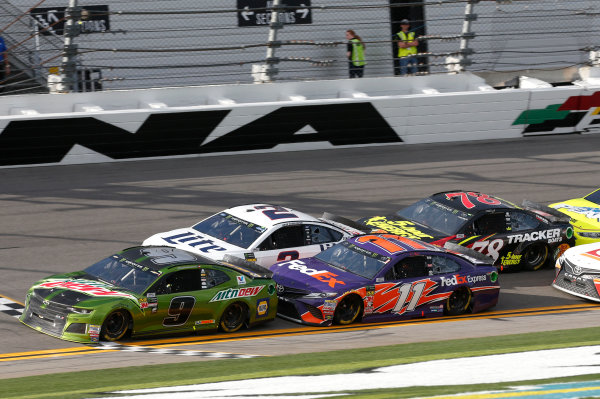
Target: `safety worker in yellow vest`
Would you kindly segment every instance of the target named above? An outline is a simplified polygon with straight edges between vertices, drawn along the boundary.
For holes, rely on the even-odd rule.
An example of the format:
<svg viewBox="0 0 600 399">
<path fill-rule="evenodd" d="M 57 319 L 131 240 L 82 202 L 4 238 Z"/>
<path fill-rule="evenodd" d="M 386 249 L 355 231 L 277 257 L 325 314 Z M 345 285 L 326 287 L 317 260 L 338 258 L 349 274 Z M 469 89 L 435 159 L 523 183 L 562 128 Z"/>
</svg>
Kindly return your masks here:
<svg viewBox="0 0 600 399">
<path fill-rule="evenodd" d="M 349 78 L 362 78 L 364 73 L 364 67 L 366 63 L 365 58 L 365 45 L 362 40 L 351 28 L 346 31 L 346 37 L 348 41 L 347 48 L 347 57 L 349 61 Z"/>
<path fill-rule="evenodd" d="M 407 74 L 407 69 L 409 69 L 411 74 L 417 74 L 417 60 L 416 56 L 417 52 L 418 41 L 415 37 L 415 32 L 409 31 L 410 23 L 407 19 L 403 19 L 400 23 L 401 31 L 397 33 L 398 57 L 396 74 L 403 75 Z"/>
</svg>

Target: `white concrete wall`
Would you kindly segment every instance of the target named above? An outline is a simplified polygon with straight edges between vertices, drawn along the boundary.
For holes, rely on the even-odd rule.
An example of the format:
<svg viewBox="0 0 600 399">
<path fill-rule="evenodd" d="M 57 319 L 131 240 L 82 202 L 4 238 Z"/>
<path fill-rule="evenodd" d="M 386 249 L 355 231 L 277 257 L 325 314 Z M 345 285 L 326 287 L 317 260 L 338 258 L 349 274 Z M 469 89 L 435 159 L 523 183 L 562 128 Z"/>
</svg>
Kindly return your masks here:
<svg viewBox="0 0 600 399">
<path fill-rule="evenodd" d="M 233 153 L 282 151 L 344 147 L 356 145 L 392 145 L 524 137 L 526 125 L 513 125 L 524 111 L 543 110 L 550 105 L 564 103 L 570 96 L 593 95 L 600 87 L 578 85 L 546 88 L 494 90 L 473 74 L 459 75 L 362 79 L 246 85 L 213 86 L 86 93 L 12 96 L 0 98 L 0 164 L 5 167 L 39 164 L 66 164 L 138 159 L 141 155 L 118 155 L 136 145 L 143 151 L 175 136 L 181 135 L 182 143 L 179 149 L 177 141 L 164 145 L 173 146 L 172 152 L 158 152 L 157 156 L 194 156 Z M 595 117 L 593 108 L 577 111 L 584 116 L 577 125 L 555 128 L 533 134 L 550 134 L 585 131 Z M 57 158 L 55 147 L 61 147 L 64 153 Z M 120 147 L 110 140 L 127 140 Z M 339 121 L 344 131 L 335 130 Z M 56 158 L 47 158 L 51 152 Z M 152 157 L 150 152 L 141 156 Z"/>
</svg>

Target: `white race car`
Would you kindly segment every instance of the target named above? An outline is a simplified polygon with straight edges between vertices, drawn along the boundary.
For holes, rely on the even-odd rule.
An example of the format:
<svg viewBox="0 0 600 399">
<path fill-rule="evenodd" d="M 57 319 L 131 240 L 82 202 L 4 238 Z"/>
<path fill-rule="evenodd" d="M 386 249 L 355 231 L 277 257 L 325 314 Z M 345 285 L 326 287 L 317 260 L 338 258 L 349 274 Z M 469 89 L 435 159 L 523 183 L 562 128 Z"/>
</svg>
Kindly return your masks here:
<svg viewBox="0 0 600 399">
<path fill-rule="evenodd" d="M 155 245 L 170 246 L 197 253 L 214 260 L 222 260 L 225 253 L 254 262 L 266 268 L 277 262 L 313 256 L 336 243 L 348 237 L 364 233 L 355 226 L 351 226 L 352 221 L 339 218 L 335 220 L 323 218 L 316 218 L 304 213 L 280 206 L 265 204 L 250 204 L 226 209 L 211 216 L 190 227 L 156 234 L 143 241 L 144 246 Z M 349 224 L 340 223 L 339 219 Z"/>
<path fill-rule="evenodd" d="M 556 262 L 556 276 L 552 286 L 567 293 L 596 302 L 600 302 L 600 243 L 594 243 L 590 244 L 578 245 L 568 249 Z"/>
</svg>

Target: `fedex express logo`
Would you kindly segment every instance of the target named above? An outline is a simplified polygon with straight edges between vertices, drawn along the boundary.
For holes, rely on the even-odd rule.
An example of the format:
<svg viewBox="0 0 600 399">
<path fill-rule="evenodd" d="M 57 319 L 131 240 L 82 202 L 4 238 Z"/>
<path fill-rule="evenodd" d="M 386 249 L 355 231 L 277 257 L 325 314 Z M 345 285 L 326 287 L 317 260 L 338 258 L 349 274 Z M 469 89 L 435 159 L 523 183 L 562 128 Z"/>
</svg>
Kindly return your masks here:
<svg viewBox="0 0 600 399">
<path fill-rule="evenodd" d="M 484 282 L 487 280 L 487 276 L 485 275 L 469 276 L 471 275 L 463 276 L 455 275 L 451 277 L 445 277 L 441 276 L 441 286 L 453 286 L 463 284 L 471 283 Z"/>
<path fill-rule="evenodd" d="M 95 296 L 113 296 L 130 298 L 136 300 L 138 300 L 135 297 L 129 294 L 111 290 L 103 286 L 102 284 L 87 280 L 76 280 L 60 280 L 42 283 L 38 286 L 49 288 L 63 288 L 86 293 Z"/>
<path fill-rule="evenodd" d="M 320 271 L 316 269 L 308 268 L 304 262 L 300 260 L 291 260 L 293 261 L 279 263 L 275 266 L 280 266 L 287 267 L 292 270 L 296 270 L 302 273 L 310 276 L 322 282 L 327 283 L 330 287 L 335 288 L 335 285 L 338 284 L 345 285 L 345 282 L 335 279 L 338 275 L 329 271 L 325 270 Z"/>
<path fill-rule="evenodd" d="M 226 251 L 226 249 L 215 244 L 213 240 L 204 237 L 196 234 L 192 232 L 188 232 L 167 237 L 161 237 L 165 242 L 176 245 L 177 244 L 184 244 L 189 246 L 195 248 L 200 251 L 206 253 L 213 251 Z"/>
</svg>

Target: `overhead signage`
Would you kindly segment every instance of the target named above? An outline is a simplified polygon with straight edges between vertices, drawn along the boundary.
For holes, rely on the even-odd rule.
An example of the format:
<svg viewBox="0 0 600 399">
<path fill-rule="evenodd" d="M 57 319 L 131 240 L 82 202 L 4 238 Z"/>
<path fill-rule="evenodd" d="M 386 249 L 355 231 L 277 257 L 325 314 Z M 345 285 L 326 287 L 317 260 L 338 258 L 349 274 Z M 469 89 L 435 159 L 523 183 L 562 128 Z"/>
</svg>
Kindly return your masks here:
<svg viewBox="0 0 600 399">
<path fill-rule="evenodd" d="M 45 35 L 50 35 L 53 33 L 57 35 L 63 35 L 66 19 L 64 19 L 66 7 L 48 7 L 44 8 L 33 8 L 30 12 L 31 17 L 37 22 L 38 31 Z M 88 6 L 82 7 L 81 14 L 81 18 L 77 23 L 80 29 L 80 33 L 85 34 L 99 32 L 105 32 L 110 30 L 109 15 L 109 10 L 108 5 L 98 5 L 96 6 Z"/>
<path fill-rule="evenodd" d="M 273 0 L 237 0 L 238 18 L 238 27 L 257 26 L 268 26 L 271 21 L 271 9 L 273 5 Z M 312 19 L 311 0 L 282 0 L 280 6 L 292 7 L 284 11 L 278 12 L 278 21 L 284 24 L 312 24 Z"/>
</svg>

